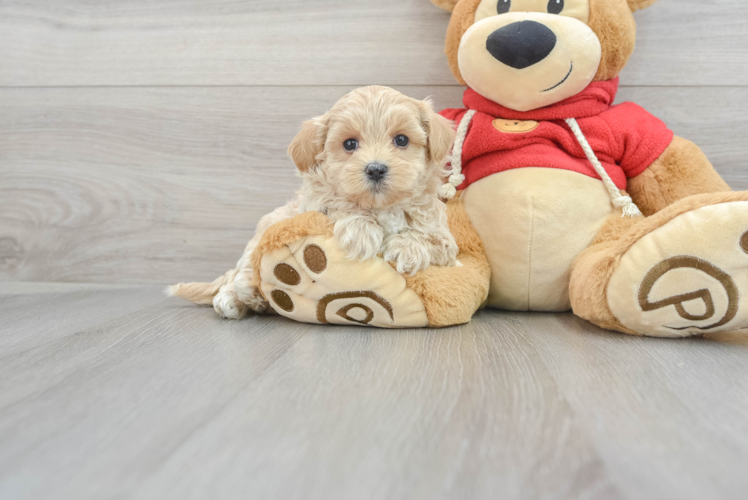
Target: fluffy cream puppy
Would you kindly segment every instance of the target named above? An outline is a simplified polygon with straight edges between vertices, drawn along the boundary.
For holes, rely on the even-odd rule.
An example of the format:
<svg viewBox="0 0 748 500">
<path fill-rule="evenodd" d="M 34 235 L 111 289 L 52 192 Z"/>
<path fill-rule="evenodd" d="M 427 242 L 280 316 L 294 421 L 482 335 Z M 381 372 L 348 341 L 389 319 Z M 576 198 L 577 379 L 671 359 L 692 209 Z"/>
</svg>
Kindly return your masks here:
<svg viewBox="0 0 748 500">
<path fill-rule="evenodd" d="M 445 203 L 437 195 L 446 173 L 445 168 L 454 138 L 453 123 L 435 113 L 430 102 L 415 100 L 387 87 L 372 86 L 358 89 L 341 98 L 328 113 L 306 122 L 287 150 L 300 172 L 302 186 L 294 200 L 262 218 L 237 267 L 211 283 L 180 284 L 169 288 L 169 293 L 201 304 L 211 304 L 222 317 L 237 319 L 244 317 L 249 311 L 264 312 L 270 307 L 257 288 L 252 286 L 252 269 L 250 257 L 266 229 L 277 222 L 307 211 L 323 212 L 334 225 L 334 236 L 351 259 L 370 259 L 381 253 L 386 260 L 395 264 L 398 272 L 414 274 L 432 265 L 455 266 L 458 247 L 448 228 Z"/>
</svg>

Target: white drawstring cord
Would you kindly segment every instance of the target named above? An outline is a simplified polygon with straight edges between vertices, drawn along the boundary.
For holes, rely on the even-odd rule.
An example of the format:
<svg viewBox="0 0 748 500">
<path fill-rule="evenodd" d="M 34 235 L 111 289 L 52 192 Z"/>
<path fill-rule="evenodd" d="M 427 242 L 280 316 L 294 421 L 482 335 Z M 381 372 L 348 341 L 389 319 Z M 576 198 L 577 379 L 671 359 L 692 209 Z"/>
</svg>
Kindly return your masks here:
<svg viewBox="0 0 748 500">
<path fill-rule="evenodd" d="M 443 184 L 440 189 L 440 195 L 443 199 L 448 200 L 453 199 L 457 192 L 457 188 L 465 181 L 465 177 L 462 173 L 462 152 L 465 139 L 466 139 L 468 128 L 476 112 L 475 110 L 470 110 L 465 114 L 458 127 L 452 153 L 452 160 L 451 173 L 449 177 L 448 183 Z"/>
<path fill-rule="evenodd" d="M 576 119 L 569 117 L 566 121 L 595 170 L 602 180 L 609 193 L 612 202 L 615 207 L 622 209 L 622 216 L 633 217 L 643 215 L 631 197 L 622 194 L 600 162 L 583 133 Z"/>
</svg>

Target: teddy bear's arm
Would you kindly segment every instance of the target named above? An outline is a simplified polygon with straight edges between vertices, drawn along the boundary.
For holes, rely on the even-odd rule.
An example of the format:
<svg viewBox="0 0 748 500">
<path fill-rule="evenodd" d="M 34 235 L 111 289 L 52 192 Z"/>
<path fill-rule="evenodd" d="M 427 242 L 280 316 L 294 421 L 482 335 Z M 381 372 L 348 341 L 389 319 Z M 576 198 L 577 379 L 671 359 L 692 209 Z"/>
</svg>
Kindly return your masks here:
<svg viewBox="0 0 748 500">
<path fill-rule="evenodd" d="M 637 176 L 629 180 L 627 191 L 644 214 L 648 216 L 653 214 L 679 200 L 691 195 L 698 194 L 731 191 L 729 185 L 721 178 L 700 148 L 690 141 L 676 136 L 666 150 L 652 165 Z"/>
</svg>

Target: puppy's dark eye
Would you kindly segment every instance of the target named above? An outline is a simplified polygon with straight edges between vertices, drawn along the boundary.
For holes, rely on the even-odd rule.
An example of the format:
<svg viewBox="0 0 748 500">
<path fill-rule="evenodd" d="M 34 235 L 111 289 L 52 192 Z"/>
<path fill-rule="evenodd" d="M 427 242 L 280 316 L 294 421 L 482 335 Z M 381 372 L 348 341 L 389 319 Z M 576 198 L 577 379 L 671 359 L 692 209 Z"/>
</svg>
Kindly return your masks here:
<svg viewBox="0 0 748 500">
<path fill-rule="evenodd" d="M 397 147 L 404 148 L 408 146 L 409 144 L 409 139 L 407 136 L 403 135 L 398 135 L 397 137 L 396 135 L 394 142 Z"/>
<path fill-rule="evenodd" d="M 498 9 L 498 14 L 501 14 L 509 12 L 511 8 L 511 0 L 499 0 L 498 2 L 497 11 Z"/>
<path fill-rule="evenodd" d="M 564 0 L 549 0 L 548 7 L 548 12 L 552 14 L 559 14 L 563 11 L 564 7 Z"/>
<path fill-rule="evenodd" d="M 359 142 L 355 139 L 349 139 L 344 142 L 343 146 L 346 151 L 351 152 L 355 151 L 359 146 Z"/>
</svg>

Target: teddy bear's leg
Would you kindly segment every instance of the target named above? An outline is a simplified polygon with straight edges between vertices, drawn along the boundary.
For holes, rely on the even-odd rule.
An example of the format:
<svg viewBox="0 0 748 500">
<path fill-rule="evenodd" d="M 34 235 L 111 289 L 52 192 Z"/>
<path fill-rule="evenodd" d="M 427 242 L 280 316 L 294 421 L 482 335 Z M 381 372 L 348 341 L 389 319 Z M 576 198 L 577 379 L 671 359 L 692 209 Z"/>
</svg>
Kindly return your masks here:
<svg viewBox="0 0 748 500">
<path fill-rule="evenodd" d="M 650 217 L 633 219 L 611 218 L 591 246 L 576 259 L 572 268 L 570 292 L 573 311 L 578 315 L 604 328 L 631 334 L 665 337 L 683 337 L 748 328 L 748 196 L 748 192 L 734 193 L 728 192 L 696 195 L 682 199 Z"/>
<path fill-rule="evenodd" d="M 328 220 L 324 215 L 310 212 L 276 224 L 267 230 L 253 256 L 253 285 L 258 287 L 275 312 L 296 321 L 323 324 L 362 324 L 380 327 L 442 327 L 467 322 L 486 299 L 490 272 L 480 240 L 472 227 L 460 201 L 456 199 L 449 204 L 450 226 L 460 246 L 460 267 L 432 267 L 413 276 L 403 276 L 381 258 L 363 260 L 349 259 L 334 237 Z"/>
</svg>

